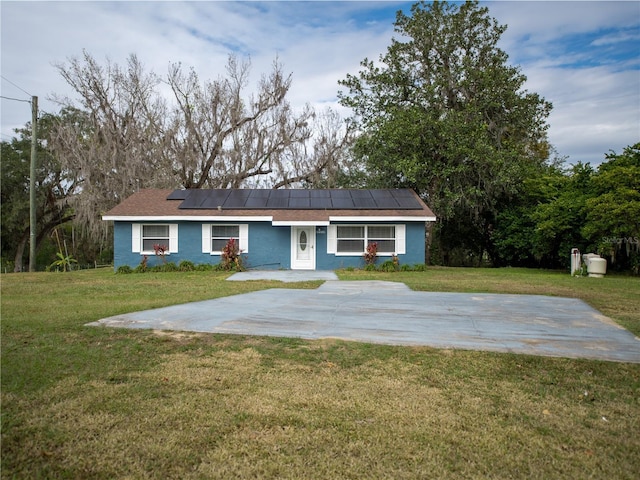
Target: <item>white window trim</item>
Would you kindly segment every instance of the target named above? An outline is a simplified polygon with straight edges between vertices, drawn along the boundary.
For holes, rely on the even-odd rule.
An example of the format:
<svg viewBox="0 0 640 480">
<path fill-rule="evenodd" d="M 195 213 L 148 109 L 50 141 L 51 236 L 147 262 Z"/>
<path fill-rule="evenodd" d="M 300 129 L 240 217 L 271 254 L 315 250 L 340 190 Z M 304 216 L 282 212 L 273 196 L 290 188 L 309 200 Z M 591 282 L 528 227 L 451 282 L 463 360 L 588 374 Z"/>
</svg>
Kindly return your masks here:
<svg viewBox="0 0 640 480">
<path fill-rule="evenodd" d="M 178 224 L 156 223 L 134 223 L 132 226 L 132 253 L 139 253 L 142 255 L 155 255 L 155 250 L 148 251 L 144 251 L 143 248 L 142 227 L 145 225 L 165 225 L 169 226 L 169 250 L 164 254 L 167 255 L 178 252 Z"/>
<path fill-rule="evenodd" d="M 395 252 L 379 252 L 378 256 L 389 256 L 406 254 L 406 224 L 400 224 L 332 224 L 328 226 L 327 233 L 327 253 L 337 256 L 359 256 L 363 255 L 369 242 L 368 239 L 368 227 L 373 226 L 383 226 L 381 227 L 391 226 L 395 228 Z M 337 245 L 338 241 L 337 234 L 337 226 L 343 226 L 364 227 L 365 232 L 364 245 L 365 250 L 361 252 L 337 252 Z"/>
<path fill-rule="evenodd" d="M 212 251 L 212 226 L 239 226 L 239 248 L 242 253 L 248 253 L 248 235 L 249 225 L 247 224 L 214 223 L 202 223 L 202 253 L 207 253 L 211 255 L 220 256 L 222 252 L 220 251 Z"/>
</svg>

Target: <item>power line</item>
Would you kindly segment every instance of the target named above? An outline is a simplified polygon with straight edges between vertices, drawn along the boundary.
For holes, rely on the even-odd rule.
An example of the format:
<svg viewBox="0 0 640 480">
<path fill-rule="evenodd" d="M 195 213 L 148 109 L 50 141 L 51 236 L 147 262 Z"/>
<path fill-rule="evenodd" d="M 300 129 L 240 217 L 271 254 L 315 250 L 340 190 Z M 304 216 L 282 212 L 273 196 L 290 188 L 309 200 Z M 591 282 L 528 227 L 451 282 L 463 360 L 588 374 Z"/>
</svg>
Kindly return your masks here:
<svg viewBox="0 0 640 480">
<path fill-rule="evenodd" d="M 20 102 L 29 103 L 30 105 L 31 101 L 32 100 L 27 100 L 15 98 L 9 97 L 4 96 L 0 95 L 0 98 L 8 100 L 18 101 Z"/>
<path fill-rule="evenodd" d="M 16 84 L 5 77 L 1 75 L 0 74 L 0 78 L 1 78 L 9 83 L 31 97 L 34 96 Z"/>
</svg>

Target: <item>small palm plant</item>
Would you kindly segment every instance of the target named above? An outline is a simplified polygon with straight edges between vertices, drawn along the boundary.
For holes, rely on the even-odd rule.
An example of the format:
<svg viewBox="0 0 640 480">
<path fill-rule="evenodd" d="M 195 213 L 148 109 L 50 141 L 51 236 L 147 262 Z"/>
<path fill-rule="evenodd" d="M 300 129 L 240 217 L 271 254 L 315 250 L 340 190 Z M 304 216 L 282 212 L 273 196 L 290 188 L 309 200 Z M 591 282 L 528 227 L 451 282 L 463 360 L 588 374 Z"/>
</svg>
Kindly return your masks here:
<svg viewBox="0 0 640 480">
<path fill-rule="evenodd" d="M 47 267 L 47 271 L 50 271 L 55 268 L 57 272 L 60 268 L 64 272 L 72 270 L 72 265 L 78 263 L 76 259 L 69 254 L 67 249 L 66 240 L 61 241 L 60 238 L 59 229 L 56 227 L 51 235 L 53 239 L 54 235 L 55 237 L 58 248 L 58 252 L 56 254 L 57 259 L 53 262 Z M 64 254 L 63 251 L 63 245 L 64 247 Z"/>
<path fill-rule="evenodd" d="M 75 259 L 70 255 L 65 255 L 61 252 L 57 252 L 56 255 L 58 259 L 52 263 L 47 267 L 47 271 L 50 271 L 55 268 L 57 270 L 62 269 L 63 272 L 70 271 L 72 270 L 72 265 L 78 263 L 76 259 Z"/>
</svg>

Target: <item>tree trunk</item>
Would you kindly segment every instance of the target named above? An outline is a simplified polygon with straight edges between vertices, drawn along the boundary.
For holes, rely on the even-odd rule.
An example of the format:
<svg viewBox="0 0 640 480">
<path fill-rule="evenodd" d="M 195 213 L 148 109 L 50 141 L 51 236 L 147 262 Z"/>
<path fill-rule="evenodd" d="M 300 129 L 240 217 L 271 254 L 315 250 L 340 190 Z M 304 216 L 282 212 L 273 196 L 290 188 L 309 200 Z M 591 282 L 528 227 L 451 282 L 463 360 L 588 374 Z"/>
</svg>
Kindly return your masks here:
<svg viewBox="0 0 640 480">
<path fill-rule="evenodd" d="M 28 238 L 28 233 L 24 234 L 17 247 L 16 254 L 14 258 L 14 272 L 23 272 L 23 259 L 24 251 Z"/>
<path fill-rule="evenodd" d="M 425 264 L 430 266 L 431 262 L 431 253 L 433 238 L 434 222 L 427 222 L 426 229 L 425 257 Z"/>
</svg>

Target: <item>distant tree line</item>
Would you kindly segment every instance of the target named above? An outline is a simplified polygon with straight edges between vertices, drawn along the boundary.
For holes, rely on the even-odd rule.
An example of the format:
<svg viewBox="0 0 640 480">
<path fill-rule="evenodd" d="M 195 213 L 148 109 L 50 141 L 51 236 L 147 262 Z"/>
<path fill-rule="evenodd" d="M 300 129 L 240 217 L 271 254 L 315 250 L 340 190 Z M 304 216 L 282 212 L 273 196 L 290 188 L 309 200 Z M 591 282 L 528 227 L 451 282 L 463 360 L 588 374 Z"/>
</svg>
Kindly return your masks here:
<svg viewBox="0 0 640 480">
<path fill-rule="evenodd" d="M 76 95 L 75 99 L 57 97 L 61 112 L 42 116 L 39 122 L 38 165 L 38 252 L 40 265 L 71 257 L 82 263 L 109 263 L 113 248 L 110 227 L 100 215 L 140 188 L 344 187 L 413 188 L 433 209 L 439 220 L 429 229 L 426 255 L 430 264 L 513 266 L 566 268 L 572 247 L 604 254 L 614 269 L 638 272 L 640 265 L 640 143 L 626 147 L 622 153 L 610 152 L 596 169 L 586 164 L 567 165 L 558 159 L 546 136 L 551 103 L 524 88 L 527 79 L 496 45 L 505 29 L 477 3 L 418 2 L 408 14 L 398 12 L 395 24 L 397 37 L 377 61 L 363 59 L 360 71 L 340 81 L 339 101 L 354 113 L 344 121 L 334 111 L 316 112 L 308 106 L 296 112 L 286 98 L 292 79 L 276 61 L 251 94 L 247 92 L 250 64 L 231 55 L 224 76 L 202 82 L 194 71 L 173 63 L 164 78 L 145 70 L 134 54 L 124 67 L 109 62 L 101 64 L 87 52 L 57 67 Z M 29 230 L 28 203 L 30 132 L 28 123 L 11 142 L 2 142 L 2 262 L 5 267 L 22 270 Z"/>
</svg>

